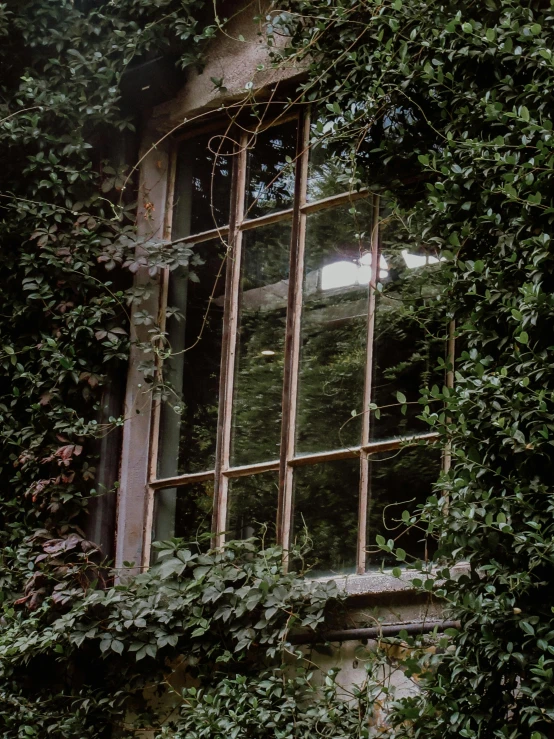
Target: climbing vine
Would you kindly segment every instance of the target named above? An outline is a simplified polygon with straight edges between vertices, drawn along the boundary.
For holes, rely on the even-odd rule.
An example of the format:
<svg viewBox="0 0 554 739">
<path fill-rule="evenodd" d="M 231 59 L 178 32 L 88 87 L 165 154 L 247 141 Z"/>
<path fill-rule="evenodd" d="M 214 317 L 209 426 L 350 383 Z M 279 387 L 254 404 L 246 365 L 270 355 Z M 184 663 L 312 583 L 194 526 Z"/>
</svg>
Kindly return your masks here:
<svg viewBox="0 0 554 739">
<path fill-rule="evenodd" d="M 435 2 L 323 3 L 309 1 L 282 5 L 272 19 L 273 33 L 290 37 L 289 47 L 278 53 L 303 59 L 309 68 L 303 90 L 327 119 L 315 136 L 328 136 L 347 167 L 352 181 L 379 187 L 393 203 L 406 228 L 406 239 L 415 246 L 430 245 L 444 257 L 444 313 L 456 322 L 458 347 L 454 390 L 434 387 L 426 398 L 442 400 L 444 412 L 429 404 L 423 413 L 452 451 L 452 468 L 419 516 L 438 538 L 439 580 L 425 566 L 417 584 L 443 597 L 462 626 L 434 669 L 423 670 L 423 690 L 418 696 L 398 702 L 391 716 L 397 736 L 454 737 L 550 737 L 554 715 L 552 684 L 554 644 L 553 600 L 550 585 L 554 561 L 552 474 L 553 468 L 552 300 L 553 134 L 552 3 L 544 2 L 517 3 L 507 0 L 460 3 Z M 406 558 L 395 542 L 382 540 L 381 548 Z M 451 566 L 465 561 L 467 573 L 455 578 Z"/>
<path fill-rule="evenodd" d="M 0 546 L 1 550 L 0 723 L 2 737 L 98 737 L 150 728 L 159 736 L 282 735 L 368 736 L 384 657 L 368 651 L 373 678 L 357 692 L 355 703 L 340 702 L 333 674 L 317 692 L 305 661 L 295 657 L 291 629 L 320 629 L 337 596 L 331 585 L 308 585 L 300 576 L 282 574 L 278 550 L 259 550 L 251 541 L 207 553 L 180 541 L 161 545 L 157 567 L 128 583 L 115 586 L 101 550 L 82 533 L 87 507 L 105 490 L 98 467 L 99 443 L 121 425 L 121 409 L 103 415 L 103 392 L 124 370 L 128 352 L 129 306 L 144 299 L 144 291 L 130 288 L 136 243 L 133 165 L 136 161 L 138 113 L 121 95 L 123 75 L 136 64 L 165 55 L 180 69 L 201 63 L 203 47 L 222 22 L 201 0 L 130 0 L 107 2 L 31 0 L 0 4 L 0 153 L 0 238 L 3 272 L 0 300 L 0 356 L 4 377 L 0 397 Z M 425 506 L 404 524 L 423 526 L 438 542 L 434 565 L 407 564 L 421 573 L 414 586 L 440 597 L 461 625 L 434 652 L 405 638 L 394 664 L 420 683 L 421 693 L 393 703 L 387 730 L 399 737 L 550 737 L 554 720 L 553 678 L 554 626 L 551 581 L 554 567 L 553 474 L 554 390 L 552 375 L 554 261 L 551 248 L 553 207 L 553 10 L 549 2 L 508 0 L 385 2 L 291 0 L 268 11 L 266 21 L 275 65 L 300 60 L 306 72 L 297 94 L 318 113 L 312 140 L 325 139 L 349 187 L 368 186 L 383 193 L 405 228 L 405 243 L 440 251 L 443 288 L 437 311 L 456 324 L 457 346 L 455 388 L 433 387 L 423 399 L 422 414 L 452 455 L 452 465 Z M 177 265 L 189 255 L 150 244 L 146 250 L 152 269 L 163 262 Z M 405 560 L 395 540 L 381 540 L 377 545 Z"/>
</svg>

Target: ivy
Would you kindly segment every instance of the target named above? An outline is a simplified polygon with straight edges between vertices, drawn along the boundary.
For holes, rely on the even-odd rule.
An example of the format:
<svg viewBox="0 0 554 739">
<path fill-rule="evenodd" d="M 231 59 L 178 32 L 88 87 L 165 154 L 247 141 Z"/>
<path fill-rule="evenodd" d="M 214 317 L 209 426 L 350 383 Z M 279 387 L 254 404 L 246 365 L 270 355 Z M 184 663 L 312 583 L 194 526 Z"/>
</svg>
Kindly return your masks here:
<svg viewBox="0 0 554 739">
<path fill-rule="evenodd" d="M 6 610 L 0 652 L 1 675 L 0 712 L 4 736 L 97 736 L 117 726 L 123 734 L 144 726 L 165 731 L 171 728 L 185 732 L 213 721 L 209 717 L 220 704 L 230 701 L 234 704 L 235 722 L 241 732 L 254 718 L 239 706 L 257 701 L 250 711 L 260 709 L 287 734 L 292 715 L 312 727 L 321 720 L 322 706 L 306 714 L 304 703 L 316 693 L 309 674 L 288 639 L 291 628 L 314 631 L 322 624 L 330 602 L 338 600 L 334 583 L 315 584 L 294 573 L 282 574 L 282 552 L 278 549 L 259 551 L 253 540 L 231 544 L 221 551 L 200 553 L 197 546 L 185 548 L 181 539 L 159 545 L 159 563 L 127 584 L 109 589 L 91 583 L 86 593 L 77 597 L 67 584 L 25 617 L 12 608 Z M 169 688 L 176 700 L 172 719 L 144 714 L 144 692 L 163 694 Z M 337 718 L 325 717 L 330 729 L 342 717 L 359 726 L 359 713 L 336 698 L 336 684 L 332 678 L 326 689 L 326 704 L 335 706 Z M 204 688 L 179 691 L 171 682 L 183 674 Z M 46 683 L 40 669 L 41 665 L 50 664 Z M 128 715 L 133 706 L 141 715 L 134 721 Z M 283 673 L 282 662 L 287 654 L 289 665 Z M 228 720 L 217 712 L 217 721 Z"/>
<path fill-rule="evenodd" d="M 0 724 L 3 737 L 103 737 L 115 726 L 122 735 L 142 726 L 161 736 L 367 735 L 374 706 L 392 694 L 381 678 L 388 663 L 419 683 L 420 693 L 394 702 L 387 731 L 398 737 L 545 738 L 552 734 L 554 626 L 551 582 L 554 560 L 552 327 L 554 323 L 552 70 L 553 12 L 549 2 L 397 0 L 362 4 L 357 0 L 293 0 L 268 13 L 268 31 L 289 41 L 273 47 L 274 63 L 301 61 L 306 71 L 300 92 L 320 116 L 312 134 L 334 152 L 341 181 L 353 188 L 364 185 L 384 194 L 405 226 L 405 244 L 433 246 L 443 256 L 441 298 L 433 302 L 433 316 L 455 321 L 458 347 L 454 388 L 433 387 L 423 399 L 423 416 L 452 453 L 452 466 L 418 516 L 403 515 L 406 526 L 421 526 L 437 539 L 436 568 L 410 563 L 420 574 L 414 585 L 445 600 L 449 615 L 462 623 L 431 650 L 403 634 L 398 650 L 367 651 L 370 678 L 350 702 L 340 702 L 334 673 L 315 691 L 314 677 L 291 651 L 291 628 L 320 629 L 336 596 L 331 586 L 313 586 L 294 574 L 282 575 L 279 550 L 258 551 L 252 541 L 205 553 L 176 541 L 162 545 L 158 566 L 129 583 L 116 585 L 97 544 L 87 541 L 80 526 L 89 501 L 97 495 L 97 442 L 123 419 L 101 419 L 101 392 L 124 369 L 128 354 L 128 304 L 138 305 L 138 318 L 159 335 L 152 316 L 139 310 L 149 288 L 131 289 L 131 274 L 141 264 L 135 258 L 133 152 L 136 115 L 121 99 L 121 81 L 128 66 L 164 54 L 182 68 L 200 63 L 203 45 L 221 23 L 200 0 L 130 0 L 107 2 L 31 0 L 0 4 L 2 79 L 0 83 L 0 238 L 4 274 L 0 299 L 0 356 L 4 377 L 0 396 L 1 484 L 0 535 L 3 618 L 0 636 Z M 162 263 L 177 266 L 189 257 L 186 247 L 147 244 L 144 258 L 153 270 Z M 144 691 L 176 697 L 168 712 L 145 708 Z M 376 543 L 405 560 L 401 539 Z M 190 681 L 184 689 L 173 684 L 182 669 Z"/>
<path fill-rule="evenodd" d="M 181 67 L 199 64 L 204 41 L 212 36 L 215 28 L 199 0 L 116 3 L 30 1 L 1 5 L 0 23 L 2 70 L 0 114 L 0 148 L 3 164 L 0 180 L 0 234 L 4 275 L 0 305 L 0 360 L 4 376 L 0 399 L 1 476 L 4 502 L 0 516 L 0 542 L 5 560 L 3 598 L 22 593 L 30 576 L 36 581 L 43 577 L 32 569 L 51 554 L 42 545 L 44 541 L 83 535 L 76 528 L 91 497 L 107 491 L 94 486 L 99 440 L 122 423 L 120 417 L 102 418 L 101 401 L 105 386 L 124 370 L 128 355 L 128 303 L 145 299 L 130 290 L 136 244 L 133 172 L 137 114 L 121 99 L 121 82 L 129 66 L 169 52 Z M 162 255 L 178 264 L 183 258 L 182 249 Z M 105 271 L 124 262 L 125 270 Z"/>
<path fill-rule="evenodd" d="M 297 573 L 283 574 L 281 550 L 262 550 L 252 541 L 232 544 L 217 552 L 176 540 L 159 546 L 157 566 L 132 581 L 114 584 L 114 574 L 97 543 L 87 540 L 82 528 L 90 501 L 106 492 L 96 465 L 101 441 L 124 423 L 122 416 L 103 417 L 105 390 L 127 369 L 130 304 L 136 306 L 136 321 L 149 326 L 163 347 L 163 333 L 141 304 L 149 298 L 149 286 L 131 287 L 132 275 L 143 265 L 153 274 L 161 264 L 174 268 L 191 261 L 189 247 L 146 242 L 137 257 L 135 171 L 138 113 L 122 97 L 127 69 L 166 54 L 182 69 L 201 64 L 203 45 L 216 32 L 211 10 L 198 0 L 132 0 L 109 2 L 27 0 L 16 5 L 0 3 L 2 79 L 0 83 L 0 236 L 4 276 L 0 298 L 0 356 L 4 377 L 0 397 L 0 478 L 3 492 L 0 510 L 0 734 L 3 738 L 132 736 L 145 727 L 161 736 L 218 731 L 233 734 L 273 731 L 285 736 L 314 733 L 362 732 L 364 713 L 340 701 L 334 673 L 329 675 L 320 701 L 313 675 L 288 638 L 291 629 L 317 632 L 337 594 L 333 584 L 312 584 Z M 156 697 L 167 702 L 173 701 L 166 711 L 154 706 Z M 223 706 L 234 709 L 224 722 Z M 177 687 L 185 675 L 187 688 Z"/>
<path fill-rule="evenodd" d="M 302 91 L 323 117 L 313 140 L 326 140 L 354 186 L 364 184 L 383 192 L 406 227 L 406 243 L 432 246 L 443 255 L 441 314 L 455 322 L 458 345 L 454 389 L 434 387 L 428 394 L 424 415 L 451 450 L 453 465 L 425 507 L 404 523 L 421 526 L 439 539 L 434 571 L 416 562 L 411 565 L 422 572 L 415 584 L 445 599 L 451 615 L 462 622 L 446 653 L 432 664 L 426 656 L 418 671 L 423 675 L 421 694 L 396 703 L 391 716 L 395 737 L 546 737 L 551 735 L 554 711 L 551 671 L 554 629 L 551 581 L 553 564 L 553 502 L 552 498 L 554 393 L 552 378 L 553 259 L 551 242 L 553 217 L 552 56 L 552 3 L 490 0 L 475 3 L 407 2 L 398 1 L 370 4 L 308 1 L 282 5 L 271 21 L 276 34 L 289 36 L 290 44 L 274 51 L 275 59 L 296 57 L 309 67 Z M 405 559 L 400 540 L 377 544 Z M 465 562 L 467 574 L 456 576 L 453 565 Z"/>
</svg>

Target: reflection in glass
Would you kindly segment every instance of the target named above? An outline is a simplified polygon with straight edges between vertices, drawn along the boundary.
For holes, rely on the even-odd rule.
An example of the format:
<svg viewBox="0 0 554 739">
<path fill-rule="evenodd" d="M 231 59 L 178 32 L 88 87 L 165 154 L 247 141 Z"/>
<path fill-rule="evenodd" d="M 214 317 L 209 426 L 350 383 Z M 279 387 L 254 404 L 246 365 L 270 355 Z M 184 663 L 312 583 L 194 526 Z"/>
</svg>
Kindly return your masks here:
<svg viewBox="0 0 554 739">
<path fill-rule="evenodd" d="M 417 417 L 423 409 L 419 402 L 421 388 L 444 384 L 444 376 L 437 369 L 439 358 L 444 356 L 446 335 L 446 327 L 430 320 L 428 300 L 438 292 L 433 279 L 438 276 L 439 258 L 433 251 L 407 245 L 403 240 L 404 233 L 400 223 L 389 216 L 380 224 L 381 238 L 381 259 L 387 264 L 387 270 L 379 276 L 384 289 L 377 293 L 375 326 L 372 401 L 380 407 L 379 417 L 372 416 L 371 438 L 376 440 L 429 431 L 429 427 Z M 405 408 L 396 395 L 399 391 L 406 399 Z"/>
<path fill-rule="evenodd" d="M 175 537 L 180 537 L 188 541 L 194 541 L 200 536 L 210 532 L 214 492 L 214 484 L 212 480 L 207 482 L 195 483 L 177 488 L 169 488 L 157 491 L 155 495 L 154 525 L 152 538 L 156 541 L 163 541 Z"/>
<path fill-rule="evenodd" d="M 240 323 L 238 335 L 233 416 L 232 465 L 240 465 L 278 459 L 280 450 L 282 389 L 284 365 L 284 347 L 289 279 L 290 223 L 279 223 L 244 233 L 241 291 Z"/>
<path fill-rule="evenodd" d="M 255 536 L 263 538 L 268 546 L 274 544 L 276 539 L 276 527 L 279 481 L 278 471 L 270 471 L 247 477 L 233 479 L 229 480 L 228 505 L 227 540 L 236 539 L 245 539 Z"/>
<path fill-rule="evenodd" d="M 305 262 L 297 418 L 297 453 L 315 452 L 360 445 L 361 419 L 362 407 L 366 358 L 368 297 L 371 272 L 371 228 L 372 202 L 363 199 L 355 204 L 311 214 L 307 220 Z M 383 261 L 379 272 L 386 274 L 386 265 Z"/>
<path fill-rule="evenodd" d="M 295 120 L 266 129 L 252 137 L 251 148 L 248 155 L 248 163 L 245 210 L 245 217 L 251 219 L 270 213 L 286 209 L 292 206 L 294 194 L 296 145 L 298 121 Z"/>
<path fill-rule="evenodd" d="M 175 239 L 226 225 L 229 221 L 232 160 L 232 142 L 219 134 L 210 134 L 182 142 L 178 155 L 175 183 L 175 200 L 172 232 Z"/>
<path fill-rule="evenodd" d="M 217 426 L 223 315 L 224 271 L 225 246 L 218 239 L 191 247 L 190 267 L 179 267 L 169 275 L 168 307 L 178 309 L 178 313 L 170 316 L 167 321 L 167 330 L 173 356 L 164 363 L 164 377 L 168 396 L 162 405 L 160 421 L 160 452 L 158 456 L 158 478 L 164 478 L 186 473 L 214 469 Z"/>
<path fill-rule="evenodd" d="M 294 537 L 298 543 L 302 541 L 305 527 L 314 549 L 307 557 L 305 565 L 313 567 L 313 574 L 355 573 L 357 544 L 358 518 L 359 477 L 360 464 L 358 459 L 350 459 L 330 462 L 298 468 L 295 472 L 294 497 Z"/>
<path fill-rule="evenodd" d="M 308 203 L 352 190 L 349 160 L 348 151 L 342 152 L 342 158 L 333 158 L 324 138 L 318 140 L 313 137 L 313 143 L 310 149 L 308 166 L 307 197 Z M 317 122 L 311 125 L 312 138 L 318 126 Z"/>
<path fill-rule="evenodd" d="M 432 549 L 432 541 L 426 542 L 425 534 L 420 528 L 414 527 L 408 530 L 401 517 L 404 510 L 414 513 L 418 505 L 423 504 L 433 491 L 432 487 L 439 477 L 440 471 L 440 451 L 426 446 L 417 446 L 373 455 L 369 458 L 370 466 L 370 490 L 368 512 L 367 540 L 367 564 L 369 569 L 380 567 L 383 563 L 390 566 L 399 564 L 394 557 L 378 550 L 375 537 L 380 534 L 385 540 L 394 539 L 397 547 L 403 548 L 409 556 L 407 561 L 413 561 L 413 557 L 425 560 L 427 552 Z"/>
</svg>

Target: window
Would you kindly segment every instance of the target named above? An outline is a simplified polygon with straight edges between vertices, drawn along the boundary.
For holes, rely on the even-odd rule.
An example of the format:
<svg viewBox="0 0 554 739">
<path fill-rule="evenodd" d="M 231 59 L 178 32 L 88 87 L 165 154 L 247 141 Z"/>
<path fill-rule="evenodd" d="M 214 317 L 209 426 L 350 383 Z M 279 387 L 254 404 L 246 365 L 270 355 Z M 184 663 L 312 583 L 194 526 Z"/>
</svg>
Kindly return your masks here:
<svg viewBox="0 0 554 739">
<path fill-rule="evenodd" d="M 395 538 L 394 527 L 402 511 L 426 500 L 440 468 L 440 453 L 423 443 L 433 437 L 418 416 L 419 387 L 445 381 L 435 368 L 444 351 L 444 337 L 422 328 L 404 296 L 432 290 L 432 271 L 440 268 L 437 257 L 424 247 L 415 254 L 405 248 L 399 226 L 376 196 L 366 192 L 349 192 L 322 148 L 309 150 L 311 125 L 305 112 L 265 127 L 187 137 L 176 151 L 171 236 L 190 248 L 188 265 L 165 275 L 166 330 L 174 353 L 164 367 L 169 396 L 155 407 L 152 457 L 153 539 L 180 536 L 190 538 L 209 530 L 219 545 L 226 539 L 262 535 L 286 548 L 306 529 L 312 539 L 315 572 L 363 572 L 384 560 L 374 545 L 376 535 Z M 425 544 L 416 528 L 403 535 L 402 546 L 416 556 L 425 556 Z"/>
</svg>

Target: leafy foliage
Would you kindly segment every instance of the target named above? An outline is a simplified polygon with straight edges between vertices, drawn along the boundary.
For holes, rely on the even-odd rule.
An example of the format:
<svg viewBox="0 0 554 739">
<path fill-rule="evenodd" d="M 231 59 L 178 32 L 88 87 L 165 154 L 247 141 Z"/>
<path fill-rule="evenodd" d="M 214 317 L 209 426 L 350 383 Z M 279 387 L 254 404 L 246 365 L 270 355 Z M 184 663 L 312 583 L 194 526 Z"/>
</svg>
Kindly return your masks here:
<svg viewBox="0 0 554 739">
<path fill-rule="evenodd" d="M 3 496 L 5 500 L 0 521 L 0 545 L 5 552 L 4 597 L 21 589 L 29 575 L 41 579 L 30 567 L 46 556 L 41 541 L 80 535 L 73 528 L 88 499 L 101 491 L 94 486 L 99 439 L 114 429 L 120 421 L 101 417 L 102 389 L 124 368 L 128 347 L 128 317 L 126 303 L 144 298 L 127 289 L 130 281 L 121 270 L 110 281 L 103 265 L 115 267 L 114 254 L 132 270 L 135 244 L 133 192 L 134 114 L 122 106 L 119 84 L 130 63 L 172 50 L 184 65 L 199 61 L 201 42 L 212 35 L 214 26 L 198 23 L 202 2 L 113 3 L 29 2 L 2 5 L 2 70 L 0 117 L 0 149 L 4 164 L 0 176 L 0 229 L 4 274 L 0 313 L 0 359 L 4 373 L 0 402 Z M 179 249 L 166 256 L 179 262 Z M 158 23 L 163 12 L 167 23 Z M 43 529 L 38 539 L 33 530 Z"/>
<path fill-rule="evenodd" d="M 123 3 L 30 0 L 0 5 L 1 62 L 0 149 L 3 165 L 0 175 L 0 239 L 5 277 L 0 302 L 0 359 L 5 374 L 0 395 L 1 446 L 0 571 L 0 736 L 7 739 L 26 737 L 98 737 L 134 735 L 136 729 L 211 733 L 213 705 L 225 701 L 236 708 L 232 725 L 220 726 L 234 735 L 249 730 L 255 713 L 259 731 L 277 730 L 284 736 L 310 732 L 362 731 L 363 714 L 338 700 L 333 675 L 328 678 L 321 703 L 314 709 L 314 679 L 295 655 L 287 636 L 291 628 L 317 629 L 336 594 L 331 584 L 315 586 L 293 573 L 283 576 L 280 550 L 259 551 L 251 540 L 209 553 L 186 549 L 179 539 L 160 547 L 158 566 L 128 583 L 116 585 L 97 543 L 88 541 L 81 528 L 89 501 L 106 490 L 96 464 L 102 439 L 119 427 L 124 419 L 102 415 L 107 390 L 124 369 L 128 354 L 128 305 L 148 299 L 148 286 L 130 287 L 132 273 L 145 264 L 153 272 L 162 264 L 174 269 L 190 261 L 191 250 L 182 245 L 138 244 L 135 231 L 134 174 L 136 113 L 121 98 L 122 77 L 130 67 L 165 53 L 183 68 L 200 62 L 202 45 L 215 29 L 201 0 L 127 0 Z M 138 309 L 136 319 L 159 333 L 154 317 Z M 176 684 L 185 676 L 188 683 L 184 693 Z M 264 724 L 260 726 L 258 705 L 263 706 Z M 202 693 L 189 686 L 202 683 Z"/>
<path fill-rule="evenodd" d="M 276 33 L 289 35 L 291 43 L 284 55 L 302 57 L 310 67 L 304 86 L 305 98 L 321 102 L 325 116 L 317 135 L 327 140 L 346 167 L 351 184 L 369 183 L 386 192 L 406 227 L 406 237 L 413 245 L 433 247 L 446 258 L 442 312 L 456 321 L 459 347 L 454 390 L 434 388 L 427 398 L 444 402 L 444 413 L 429 403 L 425 416 L 451 446 L 454 464 L 443 482 L 440 497 L 432 498 L 419 516 L 406 522 L 422 524 L 439 535 L 438 563 L 449 566 L 465 560 L 469 572 L 456 579 L 445 565 L 438 582 L 426 569 L 420 583 L 445 598 L 463 627 L 425 680 L 421 695 L 399 702 L 393 715 L 397 736 L 454 737 L 550 737 L 554 718 L 552 663 L 554 629 L 551 581 L 554 562 L 552 504 L 554 389 L 551 372 L 553 259 L 552 254 L 553 185 L 552 172 L 552 3 L 485 0 L 477 3 L 407 2 L 400 0 L 370 5 L 353 2 L 309 2 L 282 5 L 271 21 Z M 385 551 L 395 550 L 395 542 L 380 541 Z"/>
<path fill-rule="evenodd" d="M 292 573 L 282 576 L 282 552 L 276 548 L 259 552 L 252 540 L 229 545 L 224 551 L 203 553 L 185 548 L 179 539 L 159 546 L 159 563 L 127 584 L 108 589 L 91 584 L 86 594 L 76 599 L 68 587 L 55 598 L 47 598 L 27 618 L 13 608 L 6 609 L 0 651 L 1 677 L 0 702 L 3 736 L 101 736 L 115 726 L 124 734 L 137 728 L 190 730 L 195 725 L 202 726 L 218 701 L 249 702 L 249 695 L 256 695 L 270 717 L 285 729 L 292 714 L 302 714 L 301 704 L 314 690 L 300 661 L 295 677 L 294 654 L 287 636 L 291 628 L 314 630 L 322 623 L 329 600 L 336 599 L 334 582 L 316 585 Z M 152 700 L 168 691 L 175 696 L 174 705 L 145 713 L 145 693 Z M 351 711 L 337 703 L 339 714 L 359 723 L 357 710 Z M 200 694 L 192 686 L 181 692 L 177 682 L 184 677 L 191 683 L 204 686 Z M 235 705 L 237 726 L 252 721 Z M 333 681 L 328 687 L 327 701 L 333 703 L 336 689 Z M 283 672 L 280 661 L 289 653 L 289 675 Z M 310 713 L 301 720 L 314 723 L 321 719 Z M 50 669 L 47 682 L 42 678 L 45 665 Z M 137 713 L 134 719 L 129 716 L 134 705 Z"/>
<path fill-rule="evenodd" d="M 127 359 L 127 301 L 140 301 L 145 292 L 130 291 L 120 263 L 135 269 L 131 161 L 116 155 L 135 128 L 133 114 L 122 109 L 118 83 L 130 62 L 169 52 L 184 66 L 198 61 L 202 41 L 215 32 L 200 0 L 127 0 L 119 3 L 30 0 L 0 5 L 2 75 L 0 113 L 0 235 L 5 276 L 1 295 L 0 356 L 5 378 L 0 394 L 2 503 L 0 529 L 3 618 L 0 640 L 0 709 L 3 736 L 104 737 L 115 721 L 125 733 L 128 707 L 136 698 L 134 725 L 154 726 L 141 701 L 146 686 L 171 688 L 172 660 L 180 654 L 190 678 L 203 686 L 187 685 L 178 710 L 168 709 L 166 736 L 172 721 L 183 735 L 298 734 L 366 735 L 370 689 L 357 695 L 359 705 L 339 704 L 333 678 L 315 700 L 310 675 L 280 669 L 291 625 L 318 627 L 325 615 L 324 603 L 333 593 L 280 573 L 278 551 L 255 553 L 249 543 L 201 556 L 173 541 L 155 569 L 126 585 L 111 587 L 101 554 L 77 526 L 94 489 L 96 440 L 119 421 L 100 422 L 100 392 Z M 459 347 L 455 389 L 431 388 L 424 416 L 452 450 L 453 464 L 437 497 L 404 522 L 437 534 L 439 576 L 425 567 L 418 586 L 443 598 L 462 625 L 443 654 L 416 650 L 396 661 L 407 675 L 419 676 L 422 693 L 396 702 L 390 721 L 396 737 L 550 737 L 554 720 L 552 655 L 554 651 L 552 446 L 554 391 L 551 372 L 554 266 L 552 255 L 552 5 L 544 1 L 482 0 L 473 3 L 393 0 L 371 5 L 351 0 L 297 0 L 268 15 L 270 31 L 290 38 L 274 55 L 302 58 L 308 69 L 302 92 L 321 114 L 313 142 L 323 138 L 335 153 L 337 177 L 353 187 L 367 183 L 385 193 L 405 227 L 405 243 L 441 252 L 443 290 L 436 311 L 456 321 Z M 148 246 L 153 266 L 169 260 L 176 268 L 188 254 Z M 379 547 L 403 560 L 406 552 L 382 538 Z M 450 565 L 466 560 L 468 573 L 455 578 Z M 109 284 L 103 263 L 115 269 Z"/>
</svg>

